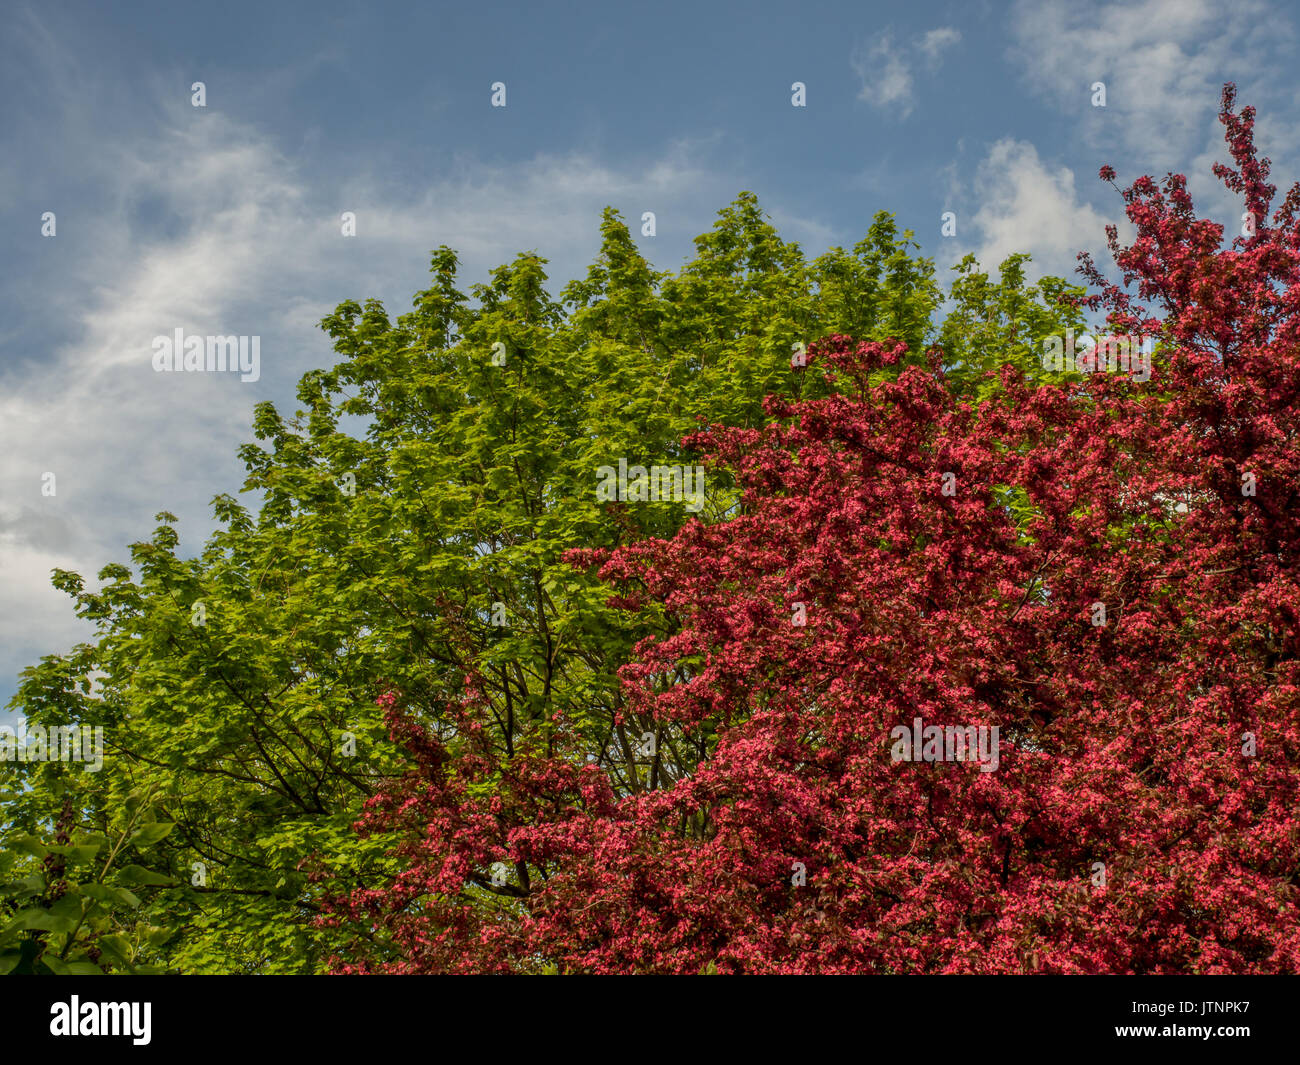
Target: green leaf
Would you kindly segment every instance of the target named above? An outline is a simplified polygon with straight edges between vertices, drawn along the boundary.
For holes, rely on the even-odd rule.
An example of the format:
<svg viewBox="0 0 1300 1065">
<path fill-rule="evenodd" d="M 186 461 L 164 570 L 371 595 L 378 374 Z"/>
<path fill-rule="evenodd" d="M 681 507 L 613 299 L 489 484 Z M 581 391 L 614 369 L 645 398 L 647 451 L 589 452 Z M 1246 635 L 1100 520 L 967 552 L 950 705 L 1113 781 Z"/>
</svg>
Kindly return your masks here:
<svg viewBox="0 0 1300 1065">
<path fill-rule="evenodd" d="M 132 960 L 133 950 L 129 940 L 124 936 L 118 933 L 106 933 L 97 938 L 96 943 L 104 952 L 122 964 L 129 966 Z"/>
<path fill-rule="evenodd" d="M 42 908 L 32 907 L 18 912 L 4 930 L 4 935 L 16 930 L 32 930 L 54 932 L 69 932 L 76 926 L 76 919 L 70 916 L 62 916 Z"/>
<path fill-rule="evenodd" d="M 143 826 L 131 835 L 130 842 L 138 847 L 147 847 L 159 841 L 167 836 L 176 825 L 170 822 L 156 822 Z"/>
<path fill-rule="evenodd" d="M 99 844 L 81 844 L 79 845 L 51 846 L 47 849 L 51 853 L 65 856 L 70 860 L 70 864 L 80 864 L 93 859 L 100 849 Z"/>
<path fill-rule="evenodd" d="M 51 849 L 36 837 L 28 834 L 16 837 L 12 842 L 12 846 L 17 850 L 31 855 L 38 858 L 44 858 Z"/>
<path fill-rule="evenodd" d="M 147 943 L 154 948 L 158 948 L 164 945 L 177 933 L 178 929 L 159 926 L 148 926 L 145 931 L 145 938 Z"/>
<path fill-rule="evenodd" d="M 82 894 L 99 902 L 114 903 L 127 906 L 132 909 L 138 908 L 142 901 L 126 888 L 114 885 L 98 884 L 85 884 L 80 889 Z"/>
<path fill-rule="evenodd" d="M 104 975 L 102 970 L 96 965 L 88 961 L 78 961 L 66 962 L 46 953 L 40 960 L 54 975 Z"/>
<path fill-rule="evenodd" d="M 137 886 L 171 886 L 177 883 L 175 879 L 149 870 L 136 864 L 132 864 L 124 867 L 117 872 L 114 878 L 116 883 Z"/>
</svg>

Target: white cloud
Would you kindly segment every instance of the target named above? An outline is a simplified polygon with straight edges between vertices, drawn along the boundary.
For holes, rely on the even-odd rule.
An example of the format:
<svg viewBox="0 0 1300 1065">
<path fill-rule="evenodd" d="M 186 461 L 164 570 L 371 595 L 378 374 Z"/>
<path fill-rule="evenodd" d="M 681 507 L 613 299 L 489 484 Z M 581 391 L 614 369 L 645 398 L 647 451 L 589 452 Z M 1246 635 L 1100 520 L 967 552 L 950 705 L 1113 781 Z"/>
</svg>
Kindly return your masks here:
<svg viewBox="0 0 1300 1065">
<path fill-rule="evenodd" d="M 896 108 L 900 117 L 906 117 L 912 110 L 913 81 L 910 68 L 894 45 L 892 33 L 885 31 L 869 46 L 855 48 L 850 58 L 851 67 L 863 82 L 857 98 L 881 109 Z"/>
<path fill-rule="evenodd" d="M 1130 230 L 1126 221 L 1108 218 L 1078 198 L 1074 172 L 1067 166 L 1051 166 L 1042 160 L 1033 144 L 1006 137 L 994 143 L 977 168 L 969 193 L 962 199 L 968 210 L 958 212 L 959 251 L 951 257 L 955 261 L 968 251 L 974 251 L 983 269 L 992 273 L 1013 252 L 1028 252 L 1033 256 L 1028 272 L 1032 278 L 1051 273 L 1075 281 L 1076 253 L 1082 250 L 1092 251 L 1101 266 L 1107 261 L 1105 227 L 1108 222 L 1120 223 L 1122 240 Z M 963 214 L 969 219 L 963 228 Z"/>
<path fill-rule="evenodd" d="M 1259 71 L 1270 35 L 1287 36 L 1290 31 L 1261 0 L 1241 0 L 1230 12 L 1209 0 L 1141 0 L 1135 3 L 1080 4 L 1071 0 L 1019 0 L 1008 19 L 1014 41 L 1009 57 L 1034 89 L 1046 93 L 1061 109 L 1080 118 L 1090 142 L 1119 146 L 1142 168 L 1178 166 L 1204 145 L 1207 134 L 1217 138 L 1218 97 L 1224 81 L 1239 80 Z M 1099 81 L 1106 85 L 1106 107 L 1092 107 L 1092 84 Z"/>
<path fill-rule="evenodd" d="M 885 30 L 867 45 L 856 45 L 850 56 L 850 65 L 863 83 L 857 98 L 881 110 L 893 110 L 899 118 L 906 118 L 914 108 L 914 79 L 912 71 L 914 62 L 919 59 L 932 70 L 938 68 L 943 51 L 959 42 L 961 33 L 952 27 L 942 27 L 927 32 L 909 44 L 896 45 L 892 30 Z"/>
<path fill-rule="evenodd" d="M 961 38 L 961 32 L 952 27 L 941 27 L 924 33 L 917 47 L 929 64 L 933 66 L 939 63 L 942 52 L 960 42 Z"/>
</svg>

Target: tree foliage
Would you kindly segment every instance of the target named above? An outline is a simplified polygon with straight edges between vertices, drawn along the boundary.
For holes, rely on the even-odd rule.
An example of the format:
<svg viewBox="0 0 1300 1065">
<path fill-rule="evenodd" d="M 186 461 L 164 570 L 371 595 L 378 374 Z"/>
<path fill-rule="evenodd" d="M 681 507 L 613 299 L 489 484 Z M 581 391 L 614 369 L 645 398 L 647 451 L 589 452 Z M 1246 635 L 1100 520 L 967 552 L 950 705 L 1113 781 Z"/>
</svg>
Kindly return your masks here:
<svg viewBox="0 0 1300 1065">
<path fill-rule="evenodd" d="M 964 274 L 964 306 L 947 336 L 966 345 L 959 355 L 864 331 L 814 344 L 808 382 L 766 400 L 766 418 L 716 420 L 682 443 L 711 470 L 728 470 L 738 505 L 640 538 L 585 545 L 564 557 L 618 587 L 616 598 L 589 587 L 601 632 L 640 637 L 599 715 L 613 735 L 593 751 L 588 709 L 555 704 L 539 737 L 509 746 L 498 733 L 492 671 L 466 662 L 466 687 L 434 709 L 397 683 L 381 702 L 416 769 L 369 801 L 364 830 L 401 836 L 393 882 L 341 895 L 325 925 L 377 931 L 338 952 L 341 971 L 778 972 L 1295 972 L 1300 966 L 1296 889 L 1300 866 L 1300 450 L 1300 184 L 1270 217 L 1274 191 L 1252 143 L 1253 111 L 1234 112 L 1230 87 L 1221 114 L 1236 167 L 1215 169 L 1256 218 L 1256 231 L 1223 246 L 1223 227 L 1195 216 L 1183 176 L 1137 180 L 1123 195 L 1138 237 L 1125 249 L 1111 236 L 1123 284 L 1084 264 L 1110 328 L 1159 336 L 1150 382 L 1111 372 L 1059 380 L 1026 374 L 1015 356 L 1051 316 L 1019 306 L 1018 263 L 1003 269 L 1001 289 Z M 895 733 L 920 718 L 930 728 L 1000 728 L 997 765 L 936 748 L 914 761 Z M 978 365 L 982 345 L 1004 354 L 996 371 Z"/>
<path fill-rule="evenodd" d="M 248 503 L 222 493 L 212 505 L 221 526 L 195 556 L 182 553 L 173 514 L 90 587 L 74 572 L 54 576 L 98 631 L 95 640 L 30 668 L 12 705 L 34 724 L 103 726 L 109 751 L 102 774 L 59 763 L 6 767 L 6 843 L 15 880 L 38 875 L 44 847 L 109 846 L 136 796 L 149 794 L 153 818 L 176 827 L 152 846 L 149 866 L 168 882 L 137 885 L 122 920 L 185 933 L 132 941 L 131 964 L 195 972 L 318 972 L 341 943 L 319 920 L 326 889 L 381 887 L 402 871 L 394 832 L 361 839 L 351 829 L 367 799 L 392 789 L 408 762 L 375 701 L 392 689 L 421 727 L 454 743 L 462 725 L 505 767 L 540 752 L 598 766 L 619 794 L 645 787 L 617 673 L 637 641 L 667 625 L 663 609 L 621 610 L 598 577 L 564 563 L 566 551 L 673 536 L 687 516 L 678 502 L 607 506 L 595 500 L 595 470 L 608 463 L 688 465 L 697 458 L 681 440 L 704 424 L 757 429 L 768 393 L 823 394 L 830 384 L 791 362 L 796 345 L 833 331 L 902 339 L 919 354 L 936 339 L 944 300 L 930 263 L 884 213 L 852 250 L 836 248 L 811 261 L 776 233 L 748 192 L 725 209 L 677 273 L 652 270 L 615 210 L 605 211 L 597 261 L 554 300 L 547 292 L 544 259 L 526 253 L 462 294 L 451 249 L 434 252 L 430 283 L 396 319 L 376 300 L 343 302 L 323 323 L 340 361 L 303 377 L 292 416 L 263 403 L 254 414 L 255 442 L 242 447 Z M 956 312 L 993 327 L 1035 305 L 1043 327 L 1073 315 L 1018 281 L 957 298 Z M 722 522 L 741 505 L 728 473 L 710 469 L 703 521 Z M 689 772 L 698 754 L 666 741 L 656 782 Z M 3 902 L 12 918 L 55 905 L 44 885 Z M 477 783 L 478 795 L 509 794 L 508 772 L 496 770 Z M 464 724 L 449 709 L 473 694 L 478 716 Z M 394 958 L 392 942 L 376 936 L 366 949 Z M 475 869 L 466 892 L 483 903 Z"/>
</svg>

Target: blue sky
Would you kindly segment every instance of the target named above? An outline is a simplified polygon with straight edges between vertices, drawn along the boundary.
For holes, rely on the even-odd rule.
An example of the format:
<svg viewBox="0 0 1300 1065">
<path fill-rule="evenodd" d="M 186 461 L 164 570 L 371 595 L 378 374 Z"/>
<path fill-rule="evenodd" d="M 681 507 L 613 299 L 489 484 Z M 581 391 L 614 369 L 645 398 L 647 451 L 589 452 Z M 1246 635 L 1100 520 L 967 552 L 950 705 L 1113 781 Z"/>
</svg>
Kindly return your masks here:
<svg viewBox="0 0 1300 1065">
<path fill-rule="evenodd" d="M 1014 250 L 1032 253 L 1037 272 L 1069 273 L 1077 250 L 1103 251 L 1105 223 L 1120 220 L 1119 197 L 1095 175 L 1108 162 L 1124 183 L 1141 173 L 1186 172 L 1201 210 L 1227 223 L 1243 209 L 1213 183 L 1209 165 L 1225 155 L 1215 113 L 1225 79 L 1261 111 L 1257 135 L 1283 188 L 1300 175 L 1300 80 L 1293 75 L 1298 17 L 1284 4 L 1154 0 L 1125 3 L 697 3 L 440 3 L 4 4 L 0 18 L 0 225 L 6 253 L 0 261 L 0 703 L 12 696 L 20 668 L 87 635 L 47 576 L 56 565 L 92 576 L 151 532 L 159 509 L 179 514 L 183 549 L 195 550 L 212 527 L 208 501 L 243 481 L 235 447 L 246 439 L 253 403 L 268 398 L 291 410 L 297 376 L 334 358 L 315 322 L 343 299 L 377 296 L 399 314 L 426 279 L 430 249 L 448 243 L 463 255 L 462 289 L 525 249 L 548 257 L 554 289 L 584 270 L 596 249 L 600 208 L 612 203 L 631 221 L 654 210 L 658 232 L 639 243 L 659 268 L 678 267 L 721 206 L 752 189 L 784 235 L 811 253 L 860 240 L 876 210 L 892 210 L 944 270 L 970 250 L 990 269 Z M 151 339 L 180 327 L 188 333 L 260 335 L 262 378 L 152 372 Z M 341 237 L 340 212 L 357 213 L 357 237 Z M 957 213 L 957 236 L 940 237 L 942 212 Z M 791 107 L 792 82 L 806 83 L 807 107 Z M 506 83 L 507 107 L 489 105 L 494 81 Z M 205 82 L 207 107 L 191 106 L 192 82 Z M 55 212 L 56 236 L 41 236 L 42 213 Z M 1095 81 L 1106 83 L 1106 107 L 1091 105 Z M 41 495 L 43 473 L 56 473 L 56 496 Z"/>
</svg>

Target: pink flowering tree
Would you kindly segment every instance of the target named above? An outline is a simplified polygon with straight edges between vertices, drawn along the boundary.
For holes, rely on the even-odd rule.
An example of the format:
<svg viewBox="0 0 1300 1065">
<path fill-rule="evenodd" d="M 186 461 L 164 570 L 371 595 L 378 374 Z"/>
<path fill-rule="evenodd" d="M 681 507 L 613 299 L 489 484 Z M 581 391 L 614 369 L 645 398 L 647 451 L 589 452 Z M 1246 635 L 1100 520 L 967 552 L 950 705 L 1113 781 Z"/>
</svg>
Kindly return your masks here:
<svg viewBox="0 0 1300 1065">
<path fill-rule="evenodd" d="M 1129 248 L 1110 238 L 1122 279 L 1114 284 L 1084 261 L 1110 334 L 1155 337 L 1149 375 L 1101 367 L 1036 384 L 1009 363 L 980 403 L 947 385 L 942 351 L 904 366 L 905 346 L 832 337 L 809 348 L 809 371 L 834 379 L 815 399 L 769 398 L 762 428 L 706 430 L 687 442 L 738 486 L 736 511 L 724 522 L 689 521 L 675 537 L 571 555 L 574 565 L 596 568 L 629 607 L 656 606 L 663 624 L 622 669 L 621 741 L 637 742 L 632 783 L 613 781 L 561 716 L 507 756 L 487 741 L 474 678 L 435 732 L 406 715 L 399 691 L 384 698 L 394 732 L 411 751 L 411 775 L 373 800 L 361 830 L 403 831 L 403 871 L 393 883 L 338 898 L 326 921 L 354 931 L 339 971 L 1223 973 L 1300 971 L 1300 522 L 1300 189 L 1272 212 L 1275 190 L 1252 142 L 1253 111 L 1235 112 L 1229 86 L 1221 114 L 1235 166 L 1215 169 L 1253 221 L 1227 245 L 1222 226 L 1195 216 L 1183 176 L 1138 180 L 1122 194 L 1137 236 Z"/>
</svg>

